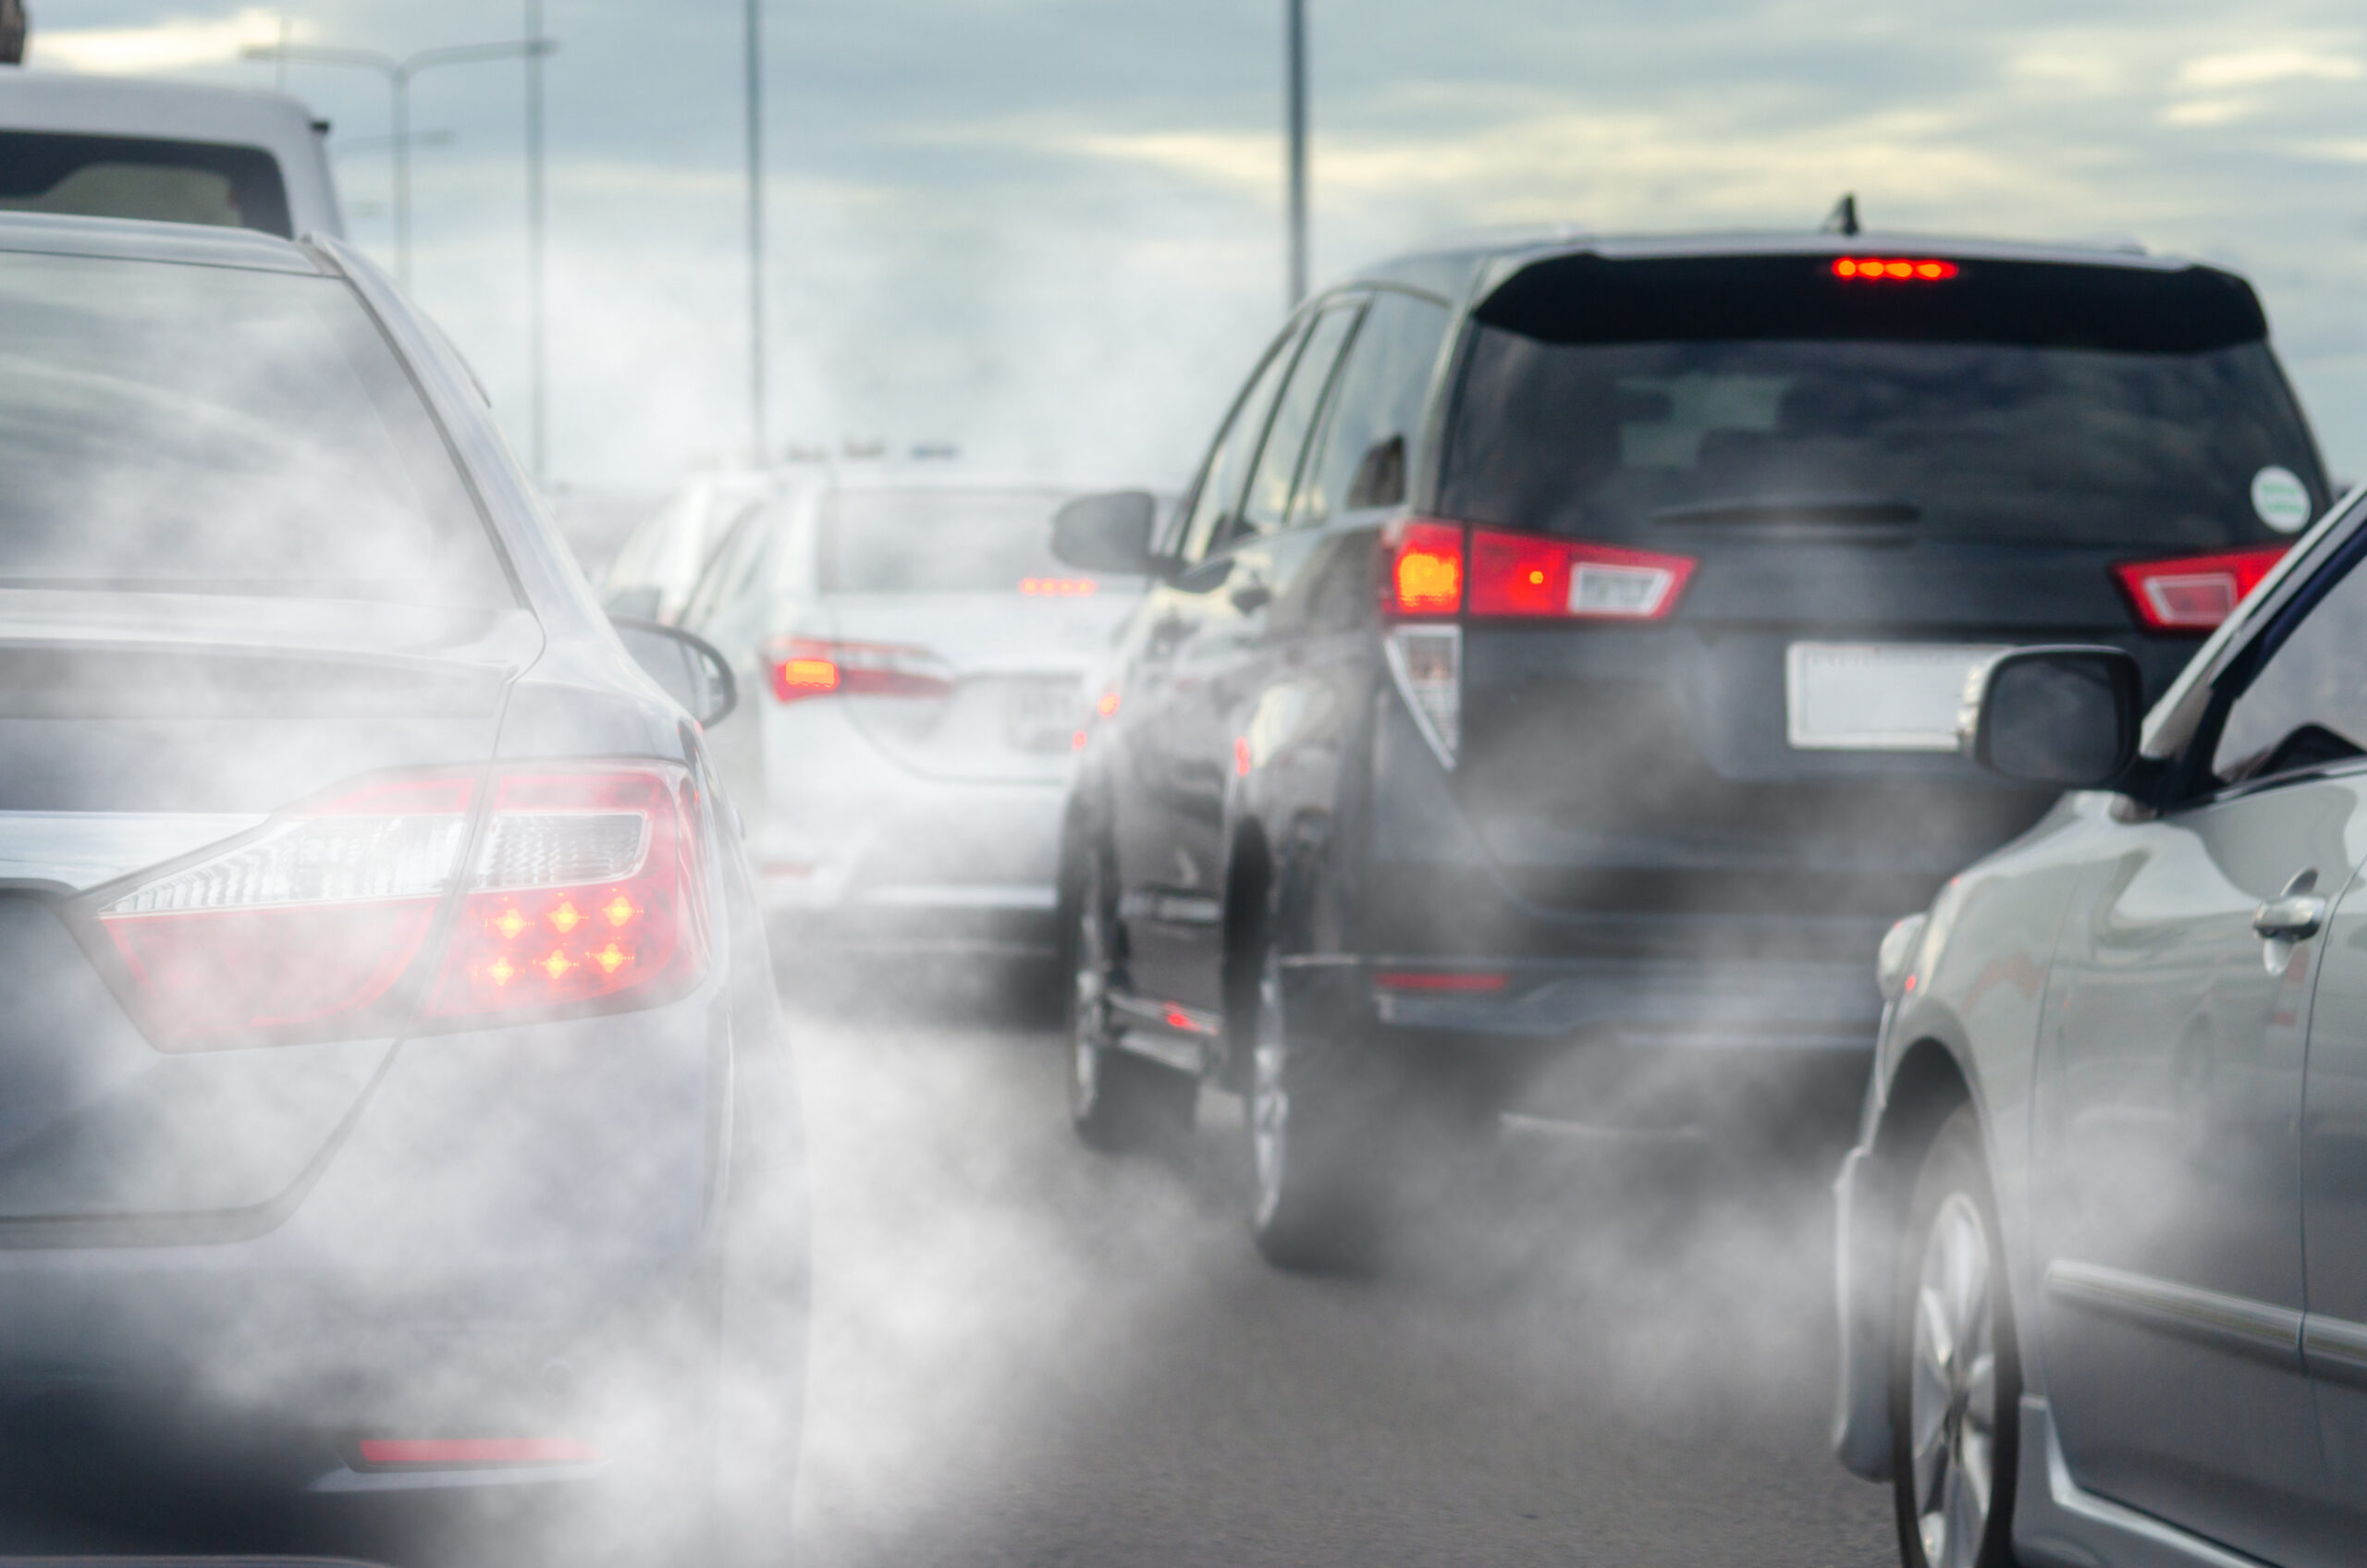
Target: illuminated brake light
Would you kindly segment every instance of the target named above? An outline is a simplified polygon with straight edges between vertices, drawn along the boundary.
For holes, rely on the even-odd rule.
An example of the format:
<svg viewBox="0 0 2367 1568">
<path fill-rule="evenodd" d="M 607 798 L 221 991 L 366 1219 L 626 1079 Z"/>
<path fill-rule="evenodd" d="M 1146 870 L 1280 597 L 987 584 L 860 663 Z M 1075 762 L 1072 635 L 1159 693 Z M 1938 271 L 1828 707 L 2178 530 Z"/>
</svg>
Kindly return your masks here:
<svg viewBox="0 0 2367 1568">
<path fill-rule="evenodd" d="M 926 649 L 908 645 L 848 642 L 803 637 L 781 637 L 767 640 L 760 651 L 776 700 L 783 704 L 828 695 L 919 697 L 940 697 L 950 692 L 953 682 L 950 668 Z"/>
<path fill-rule="evenodd" d="M 1955 278 L 1960 270 L 1955 262 L 1933 258 L 1898 258 L 1841 257 L 1832 263 L 1832 274 L 1839 278 L 1864 281 L 1904 282 L 1935 282 Z"/>
<path fill-rule="evenodd" d="M 1021 580 L 1019 590 L 1022 595 L 1038 597 L 1076 597 L 1092 595 L 1098 592 L 1098 580 L 1086 578 L 1045 578 L 1031 577 Z"/>
<path fill-rule="evenodd" d="M 381 780 L 292 810 L 231 846 L 79 904 L 75 925 L 129 1010 L 155 1046 L 174 1051 L 400 1034 L 420 1009 L 439 1019 L 648 1005 L 704 971 L 706 943 L 695 798 L 687 772 L 669 764 L 636 763 L 515 770 L 497 777 L 472 861 L 461 866 L 481 788 L 477 772 Z"/>
<path fill-rule="evenodd" d="M 2207 631 L 2219 626 L 2287 553 L 2287 545 L 2258 548 L 2116 565 L 2113 570 L 2145 629 L 2153 631 Z"/>
<path fill-rule="evenodd" d="M 1475 530 L 1471 538 L 1469 611 L 1476 617 L 1659 619 L 1673 611 L 1697 563 L 1686 557 L 1556 539 L 1549 536 Z"/>
<path fill-rule="evenodd" d="M 1386 525 L 1380 541 L 1385 566 L 1381 597 L 1384 612 L 1393 616 L 1453 616 L 1462 609 L 1465 570 L 1465 532 L 1461 524 L 1421 519 L 1402 519 Z"/>
<path fill-rule="evenodd" d="M 363 1439 L 355 1446 L 362 1462 L 370 1466 L 460 1466 L 599 1463 L 604 1455 L 594 1444 L 576 1439 L 546 1438 Z"/>
</svg>

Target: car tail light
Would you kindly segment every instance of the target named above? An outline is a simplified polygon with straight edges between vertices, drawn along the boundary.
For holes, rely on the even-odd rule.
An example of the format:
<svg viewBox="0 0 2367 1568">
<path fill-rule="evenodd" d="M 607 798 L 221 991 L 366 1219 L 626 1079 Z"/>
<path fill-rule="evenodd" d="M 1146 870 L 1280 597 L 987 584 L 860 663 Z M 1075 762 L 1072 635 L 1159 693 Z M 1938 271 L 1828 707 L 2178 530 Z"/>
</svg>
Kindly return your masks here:
<svg viewBox="0 0 2367 1568">
<path fill-rule="evenodd" d="M 1381 602 L 1384 613 L 1394 617 L 1453 616 L 1462 610 L 1465 570 L 1465 532 L 1461 524 L 1416 518 L 1397 520 L 1387 525 L 1381 537 L 1383 577 Z"/>
<path fill-rule="evenodd" d="M 251 837 L 84 905 L 86 935 L 129 1011 L 158 1047 L 179 1051 L 400 1032 L 411 1020 L 417 975 L 437 974 L 429 1011 L 448 1022 L 464 1015 L 521 1015 L 556 1007 L 635 1006 L 658 998 L 657 988 L 704 969 L 705 942 L 694 803 L 687 773 L 668 765 L 630 764 L 502 774 L 466 876 L 460 875 L 481 782 L 476 773 L 377 780 L 284 814 Z M 476 918 L 511 924 L 490 901 L 516 911 L 517 986 L 489 986 L 495 949 Z M 460 894 L 458 918 L 437 943 L 453 893 Z"/>
<path fill-rule="evenodd" d="M 434 1438 L 426 1439 L 362 1439 L 355 1444 L 359 1458 L 368 1467 L 418 1467 L 572 1464 L 597 1464 L 605 1457 L 599 1447 L 581 1439 L 561 1438 Z"/>
<path fill-rule="evenodd" d="M 1030 577 L 1020 580 L 1019 590 L 1024 596 L 1041 597 L 1074 597 L 1090 596 L 1098 593 L 1098 580 L 1087 578 L 1057 578 Z"/>
<path fill-rule="evenodd" d="M 2272 546 L 2118 565 L 2112 569 L 2146 630 L 2154 631 L 2208 631 L 2226 620 L 2244 596 L 2281 560 L 2288 546 Z"/>
<path fill-rule="evenodd" d="M 428 1012 L 442 1019 L 548 1010 L 589 1011 L 696 975 L 705 965 L 704 898 L 687 781 L 639 769 L 593 773 L 511 773 L 497 780 L 495 800 Z"/>
<path fill-rule="evenodd" d="M 1548 536 L 1474 529 L 1470 547 L 1469 612 L 1472 616 L 1606 619 L 1654 619 L 1665 618 L 1674 608 L 1696 565 L 1690 557 L 1557 539 Z"/>
<path fill-rule="evenodd" d="M 1443 766 L 1453 768 L 1459 753 L 1462 630 L 1457 624 L 1420 624 L 1392 627 L 1383 642 L 1384 652 L 1391 674 L 1425 739 Z"/>
<path fill-rule="evenodd" d="M 1956 263 L 1944 259 L 1917 258 L 1843 257 L 1834 261 L 1831 271 L 1836 277 L 1854 280 L 1904 282 L 1935 282 L 1956 278 L 1960 270 Z"/>
<path fill-rule="evenodd" d="M 1373 975 L 1373 985 L 1381 991 L 1446 993 L 1491 993 L 1505 990 L 1510 976 L 1502 971 L 1439 970 L 1380 970 Z"/>
<path fill-rule="evenodd" d="M 950 668 L 926 649 L 907 645 L 838 641 L 802 637 L 783 637 L 767 640 L 761 651 L 775 697 L 784 704 L 813 697 L 835 695 L 938 697 L 950 692 L 953 682 Z"/>
</svg>

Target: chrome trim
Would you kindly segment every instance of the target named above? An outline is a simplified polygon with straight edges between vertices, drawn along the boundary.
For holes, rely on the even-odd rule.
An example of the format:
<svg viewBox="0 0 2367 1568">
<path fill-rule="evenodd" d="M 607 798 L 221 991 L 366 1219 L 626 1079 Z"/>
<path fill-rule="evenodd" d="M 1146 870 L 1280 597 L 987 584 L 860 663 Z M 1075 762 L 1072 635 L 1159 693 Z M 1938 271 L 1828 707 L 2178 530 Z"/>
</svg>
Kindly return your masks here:
<svg viewBox="0 0 2367 1568">
<path fill-rule="evenodd" d="M 2303 1314 L 2245 1298 L 2198 1289 L 2097 1265 L 2057 1259 L 2048 1264 L 2043 1280 L 2048 1293 L 2066 1305 L 2116 1317 L 2144 1326 L 2201 1340 L 2218 1348 L 2247 1354 L 2293 1371 L 2302 1370 Z"/>
<path fill-rule="evenodd" d="M 2304 1315 L 2301 1347 L 2304 1363 L 2312 1376 L 2367 1388 L 2367 1326 L 2315 1313 Z"/>
</svg>

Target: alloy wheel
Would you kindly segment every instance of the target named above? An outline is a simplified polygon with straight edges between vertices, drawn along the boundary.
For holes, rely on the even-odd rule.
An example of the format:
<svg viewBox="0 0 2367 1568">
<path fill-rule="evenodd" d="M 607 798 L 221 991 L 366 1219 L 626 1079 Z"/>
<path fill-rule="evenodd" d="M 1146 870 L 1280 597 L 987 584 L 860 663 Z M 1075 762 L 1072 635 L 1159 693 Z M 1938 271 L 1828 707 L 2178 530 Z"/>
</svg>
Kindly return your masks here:
<svg viewBox="0 0 2367 1568">
<path fill-rule="evenodd" d="M 1985 1227 L 1974 1201 L 1962 1191 L 1950 1194 L 1936 1213 L 1926 1239 L 1914 1304 L 1908 1396 L 1909 1439 L 1917 1527 L 1925 1561 L 1933 1568 L 1973 1568 L 1987 1533 L 1993 1490 L 1997 1427 L 1997 1346 L 1992 1302 L 1992 1256 Z"/>
</svg>

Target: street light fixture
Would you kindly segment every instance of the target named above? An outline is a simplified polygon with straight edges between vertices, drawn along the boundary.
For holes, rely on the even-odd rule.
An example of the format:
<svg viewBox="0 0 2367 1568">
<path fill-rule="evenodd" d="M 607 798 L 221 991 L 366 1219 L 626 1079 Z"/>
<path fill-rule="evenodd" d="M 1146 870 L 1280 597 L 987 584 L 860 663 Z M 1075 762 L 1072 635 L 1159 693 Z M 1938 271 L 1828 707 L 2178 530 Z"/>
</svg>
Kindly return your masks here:
<svg viewBox="0 0 2367 1568">
<path fill-rule="evenodd" d="M 248 45 L 241 53 L 246 59 L 267 61 L 292 61 L 372 69 L 386 77 L 389 89 L 397 279 L 408 289 L 411 280 L 411 238 L 409 90 L 411 80 L 423 71 L 441 67 L 490 60 L 541 56 L 558 52 L 558 41 L 538 37 L 519 41 L 428 49 L 399 58 L 378 51 L 284 43 Z"/>
</svg>

